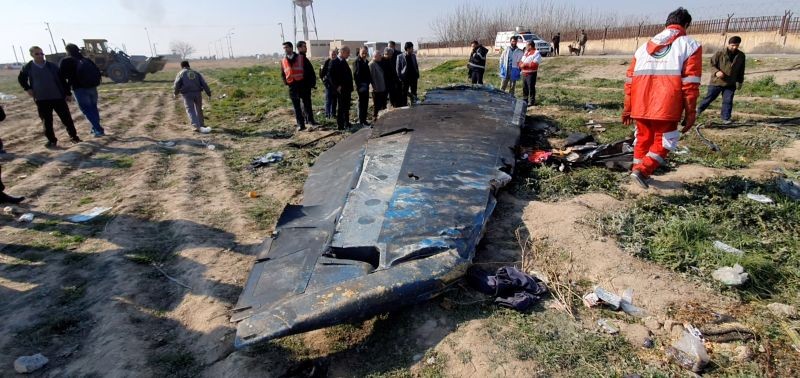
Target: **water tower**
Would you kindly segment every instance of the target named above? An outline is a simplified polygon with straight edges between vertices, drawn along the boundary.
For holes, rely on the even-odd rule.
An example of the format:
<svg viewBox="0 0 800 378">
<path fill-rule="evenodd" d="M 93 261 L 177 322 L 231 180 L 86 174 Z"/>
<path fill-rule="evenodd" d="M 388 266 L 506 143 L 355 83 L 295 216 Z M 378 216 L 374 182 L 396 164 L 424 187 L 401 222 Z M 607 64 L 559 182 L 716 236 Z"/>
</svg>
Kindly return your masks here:
<svg viewBox="0 0 800 378">
<path fill-rule="evenodd" d="M 307 15 L 307 8 L 311 8 L 312 19 L 315 36 L 316 39 L 318 39 L 316 24 L 313 6 L 313 0 L 292 0 L 293 6 L 294 30 L 294 41 L 296 45 L 298 29 L 297 24 L 297 14 L 298 8 L 300 9 L 302 26 L 303 38 L 304 42 L 310 40 L 309 35 L 309 31 Z"/>
</svg>

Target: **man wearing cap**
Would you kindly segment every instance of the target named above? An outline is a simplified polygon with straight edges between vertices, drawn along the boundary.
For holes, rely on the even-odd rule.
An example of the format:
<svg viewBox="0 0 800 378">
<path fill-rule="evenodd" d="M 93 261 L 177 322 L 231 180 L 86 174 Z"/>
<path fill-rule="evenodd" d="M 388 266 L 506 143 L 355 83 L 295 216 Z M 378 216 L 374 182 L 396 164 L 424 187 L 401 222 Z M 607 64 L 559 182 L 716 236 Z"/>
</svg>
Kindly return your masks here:
<svg viewBox="0 0 800 378">
<path fill-rule="evenodd" d="M 742 39 L 738 36 L 733 36 L 729 40 L 726 48 L 715 53 L 710 60 L 711 69 L 713 74 L 709 84 L 707 94 L 698 107 L 697 112 L 698 117 L 721 93 L 723 98 L 721 112 L 722 123 L 727 125 L 731 123 L 731 117 L 733 105 L 733 99 L 735 91 L 741 88 L 743 82 L 745 70 L 745 54 L 738 49 Z"/>
</svg>

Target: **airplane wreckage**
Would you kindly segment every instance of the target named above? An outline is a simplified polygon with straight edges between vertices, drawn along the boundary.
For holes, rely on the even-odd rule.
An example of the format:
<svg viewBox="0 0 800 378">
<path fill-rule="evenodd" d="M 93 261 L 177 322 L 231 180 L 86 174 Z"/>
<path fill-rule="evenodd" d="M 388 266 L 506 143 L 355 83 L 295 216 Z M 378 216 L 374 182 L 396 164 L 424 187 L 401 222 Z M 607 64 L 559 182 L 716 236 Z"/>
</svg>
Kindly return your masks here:
<svg viewBox="0 0 800 378">
<path fill-rule="evenodd" d="M 496 202 L 496 192 L 511 180 L 515 159 L 514 152 L 525 117 L 526 103 L 509 94 L 487 87 L 459 86 L 430 90 L 423 104 L 386 113 L 370 129 L 362 129 L 341 141 L 317 159 L 304 186 L 302 204 L 286 206 L 277 223 L 275 234 L 264 242 L 230 320 L 238 323 L 234 346 L 240 348 L 277 338 L 365 318 L 430 299 L 463 276 L 470 265 Z"/>
</svg>

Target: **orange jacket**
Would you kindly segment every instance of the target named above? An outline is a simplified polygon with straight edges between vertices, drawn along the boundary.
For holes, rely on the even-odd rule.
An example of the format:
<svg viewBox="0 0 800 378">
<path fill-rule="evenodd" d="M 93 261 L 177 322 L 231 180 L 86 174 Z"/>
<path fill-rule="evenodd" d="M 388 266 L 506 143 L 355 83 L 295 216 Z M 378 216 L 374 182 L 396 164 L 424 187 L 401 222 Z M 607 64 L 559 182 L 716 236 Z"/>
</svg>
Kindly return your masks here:
<svg viewBox="0 0 800 378">
<path fill-rule="evenodd" d="M 627 71 L 623 116 L 629 116 L 634 119 L 643 119 L 679 122 L 684 112 L 690 127 L 696 116 L 696 102 L 699 95 L 700 78 L 702 71 L 702 47 L 698 42 L 687 36 L 684 28 L 678 25 L 669 25 L 665 30 L 655 36 L 646 44 L 638 48 Z"/>
<path fill-rule="evenodd" d="M 304 57 L 298 54 L 294 54 L 294 62 L 290 62 L 288 58 L 284 57 L 281 62 L 283 73 L 285 80 L 286 84 L 293 84 L 291 83 L 302 81 L 304 77 Z"/>
</svg>

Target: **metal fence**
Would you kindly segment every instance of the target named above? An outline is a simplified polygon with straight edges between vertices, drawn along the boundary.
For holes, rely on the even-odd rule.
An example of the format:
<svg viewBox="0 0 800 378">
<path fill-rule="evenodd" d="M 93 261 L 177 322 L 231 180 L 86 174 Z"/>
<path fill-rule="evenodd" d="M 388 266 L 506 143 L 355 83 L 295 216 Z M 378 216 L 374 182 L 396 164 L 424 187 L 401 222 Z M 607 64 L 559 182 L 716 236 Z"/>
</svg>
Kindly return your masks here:
<svg viewBox="0 0 800 378">
<path fill-rule="evenodd" d="M 734 32 L 738 33 L 747 32 L 775 32 L 782 36 L 789 34 L 800 34 L 800 17 L 793 17 L 791 12 L 787 11 L 785 15 L 779 16 L 746 17 L 736 18 L 730 17 L 722 19 L 704 20 L 693 22 L 687 31 L 692 34 L 713 34 L 718 33 L 722 35 Z M 664 29 L 664 24 L 646 24 L 642 23 L 638 25 L 586 30 L 588 40 L 624 39 L 655 35 Z M 419 44 L 420 49 L 459 47 L 468 46 L 471 41 L 447 41 L 445 42 L 424 42 Z M 562 42 L 568 42 L 571 38 L 578 39 L 578 30 L 574 36 L 565 34 L 562 38 Z M 493 45 L 495 41 L 482 40 L 481 43 L 487 46 Z"/>
</svg>

